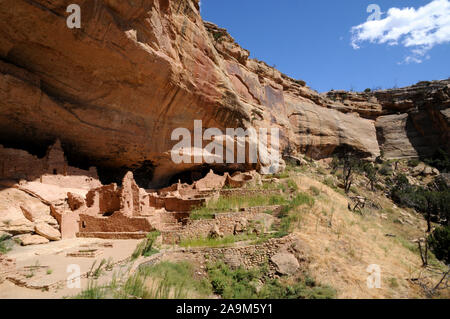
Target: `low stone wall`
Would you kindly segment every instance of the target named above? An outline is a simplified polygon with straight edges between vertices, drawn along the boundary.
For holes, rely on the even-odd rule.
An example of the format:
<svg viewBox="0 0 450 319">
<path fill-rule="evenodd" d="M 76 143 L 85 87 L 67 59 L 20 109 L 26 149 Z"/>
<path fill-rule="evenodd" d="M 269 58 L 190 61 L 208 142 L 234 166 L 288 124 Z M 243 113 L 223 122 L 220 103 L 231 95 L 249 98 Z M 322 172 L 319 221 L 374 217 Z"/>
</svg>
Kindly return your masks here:
<svg viewBox="0 0 450 319">
<path fill-rule="evenodd" d="M 241 212 L 222 213 L 216 214 L 214 219 L 189 220 L 182 230 L 170 231 L 162 232 L 162 242 L 165 244 L 174 244 L 178 243 L 182 240 L 192 238 L 203 238 L 208 236 L 213 229 L 217 229 L 223 236 L 227 236 L 235 234 L 235 230 L 240 231 L 244 231 L 249 222 L 254 221 L 259 221 L 263 232 L 269 230 L 272 223 L 273 223 L 274 217 L 264 212 L 269 211 L 279 210 L 282 206 L 277 205 L 271 206 L 253 207 Z"/>
<path fill-rule="evenodd" d="M 82 232 L 77 234 L 77 237 L 82 238 L 90 238 L 111 239 L 118 239 L 122 240 L 129 239 L 145 239 L 148 233 L 146 232 Z"/>
<path fill-rule="evenodd" d="M 243 189 L 237 188 L 235 189 L 224 189 L 220 190 L 220 196 L 226 197 L 239 196 L 254 196 L 258 195 L 267 196 L 279 195 L 283 193 L 281 189 L 277 190 L 273 190 L 251 189 Z"/>
<path fill-rule="evenodd" d="M 126 233 L 135 232 L 149 232 L 154 230 L 154 228 L 151 224 L 148 218 L 142 217 L 135 217 L 131 218 L 124 216 L 118 212 L 109 217 L 99 217 L 82 214 L 79 215 L 80 221 L 79 233 L 104 233 L 109 232 L 113 233 L 122 232 Z"/>
<path fill-rule="evenodd" d="M 158 215 L 158 217 L 162 224 L 163 223 L 172 223 L 174 224 L 183 222 L 185 219 L 189 218 L 189 213 L 183 212 L 159 212 Z"/>
<path fill-rule="evenodd" d="M 294 234 L 285 237 L 271 239 L 264 243 L 257 245 L 252 245 L 236 247 L 210 248 L 179 248 L 161 252 L 148 258 L 140 263 L 139 267 L 143 267 L 153 265 L 165 260 L 195 260 L 204 266 L 208 263 L 213 263 L 222 261 L 233 269 L 241 266 L 247 269 L 267 265 L 270 275 L 276 274 L 277 270 L 276 265 L 270 260 L 274 255 L 283 252 L 292 254 L 297 260 L 301 268 L 306 268 L 309 261 L 308 257 L 308 250 Z"/>
<path fill-rule="evenodd" d="M 167 211 L 176 212 L 188 212 L 192 210 L 197 207 L 199 207 L 205 204 L 206 200 L 205 198 L 196 198 L 190 199 L 174 197 L 160 197 L 151 193 L 148 197 L 150 206 L 159 209 L 164 207 Z"/>
<path fill-rule="evenodd" d="M 241 266 L 247 269 L 261 266 L 266 264 L 269 268 L 270 273 L 274 273 L 276 269 L 275 265 L 270 261 L 271 257 L 282 251 L 293 253 L 299 262 L 306 262 L 305 254 L 300 245 L 298 245 L 297 240 L 293 234 L 282 238 L 271 239 L 264 243 L 259 245 L 255 245 L 239 247 L 213 248 L 204 248 L 203 252 L 208 261 L 214 263 L 221 260 L 231 267 L 234 268 Z"/>
</svg>

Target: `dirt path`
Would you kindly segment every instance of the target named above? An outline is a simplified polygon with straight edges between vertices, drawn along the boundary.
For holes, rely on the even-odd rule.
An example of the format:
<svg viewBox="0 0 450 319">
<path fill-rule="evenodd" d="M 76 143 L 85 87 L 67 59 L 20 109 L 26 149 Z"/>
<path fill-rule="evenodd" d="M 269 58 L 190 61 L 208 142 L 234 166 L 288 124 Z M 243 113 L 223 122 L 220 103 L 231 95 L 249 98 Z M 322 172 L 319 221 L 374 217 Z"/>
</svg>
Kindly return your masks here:
<svg viewBox="0 0 450 319">
<path fill-rule="evenodd" d="M 95 260 L 99 264 L 102 259 L 111 260 L 112 265 L 129 258 L 140 240 L 121 240 L 83 239 L 76 239 L 64 240 L 43 245 L 26 247 L 16 246 L 6 256 L 16 259 L 16 271 L 8 275 L 8 279 L 0 285 L 0 298 L 61 298 L 78 294 L 82 289 L 67 287 L 67 279 L 79 269 L 81 275 L 89 272 Z M 66 254 L 81 251 L 95 251 L 101 253 L 93 257 L 67 257 Z M 99 283 L 105 282 L 112 276 L 112 272 L 104 272 Z M 81 278 L 81 288 L 87 287 L 88 279 Z"/>
</svg>

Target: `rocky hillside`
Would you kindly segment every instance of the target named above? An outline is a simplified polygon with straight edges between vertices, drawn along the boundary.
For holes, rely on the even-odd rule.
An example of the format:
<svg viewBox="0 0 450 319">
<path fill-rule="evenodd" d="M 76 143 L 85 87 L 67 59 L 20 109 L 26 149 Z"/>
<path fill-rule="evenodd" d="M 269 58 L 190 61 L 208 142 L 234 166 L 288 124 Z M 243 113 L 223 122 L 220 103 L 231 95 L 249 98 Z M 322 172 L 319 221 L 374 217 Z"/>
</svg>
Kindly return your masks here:
<svg viewBox="0 0 450 319">
<path fill-rule="evenodd" d="M 130 1 L 102 0 L 78 0 L 82 14 L 81 29 L 68 29 L 66 24 L 68 0 L 47 1 L 5 0 L 0 9 L 0 143 L 8 147 L 21 148 L 38 155 L 59 137 L 70 162 L 76 166 L 98 166 L 100 173 L 127 168 L 146 175 L 150 186 L 166 185 L 169 178 L 181 172 L 195 169 L 198 164 L 175 165 L 170 159 L 170 151 L 176 142 L 170 140 L 174 128 L 187 128 L 193 130 L 194 120 L 203 120 L 203 127 L 231 128 L 276 127 L 281 128 L 282 150 L 293 154 L 302 153 L 316 159 L 328 157 L 341 146 L 348 146 L 369 158 L 376 158 L 382 149 L 386 157 L 412 157 L 431 153 L 439 146 L 449 150 L 449 127 L 450 81 L 424 82 L 404 89 L 359 93 L 336 91 L 320 94 L 307 87 L 304 81 L 292 79 L 262 62 L 249 58 L 249 52 L 239 46 L 225 30 L 202 20 L 197 0 L 142 0 L 135 4 Z"/>
</svg>

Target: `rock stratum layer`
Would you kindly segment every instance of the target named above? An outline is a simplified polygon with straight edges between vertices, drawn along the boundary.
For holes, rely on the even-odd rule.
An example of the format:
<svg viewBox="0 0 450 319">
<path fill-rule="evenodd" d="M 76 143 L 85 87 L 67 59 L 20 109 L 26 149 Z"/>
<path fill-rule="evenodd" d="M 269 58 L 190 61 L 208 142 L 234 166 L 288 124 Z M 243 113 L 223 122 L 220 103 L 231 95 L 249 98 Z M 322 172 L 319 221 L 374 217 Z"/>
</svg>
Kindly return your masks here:
<svg viewBox="0 0 450 319">
<path fill-rule="evenodd" d="M 170 139 L 175 128 L 193 129 L 195 120 L 202 120 L 203 128 L 244 128 L 277 127 L 281 129 L 281 151 L 306 154 L 314 158 L 329 157 L 339 146 L 349 146 L 369 159 L 380 155 L 380 146 L 388 157 L 409 157 L 431 152 L 438 146 L 449 149 L 449 81 L 424 83 L 409 88 L 368 93 L 332 92 L 320 94 L 308 88 L 303 81 L 290 78 L 262 62 L 249 58 L 249 52 L 241 48 L 225 30 L 202 20 L 197 0 L 123 0 L 77 0 L 81 8 L 81 29 L 69 29 L 66 25 L 68 0 L 1 0 L 0 6 L 0 144 L 33 150 L 46 147 L 59 138 L 69 160 L 110 169 L 128 168 L 150 174 L 151 186 L 166 185 L 170 177 L 181 172 L 194 169 L 198 164 L 177 165 L 170 160 L 170 151 L 177 142 Z"/>
</svg>

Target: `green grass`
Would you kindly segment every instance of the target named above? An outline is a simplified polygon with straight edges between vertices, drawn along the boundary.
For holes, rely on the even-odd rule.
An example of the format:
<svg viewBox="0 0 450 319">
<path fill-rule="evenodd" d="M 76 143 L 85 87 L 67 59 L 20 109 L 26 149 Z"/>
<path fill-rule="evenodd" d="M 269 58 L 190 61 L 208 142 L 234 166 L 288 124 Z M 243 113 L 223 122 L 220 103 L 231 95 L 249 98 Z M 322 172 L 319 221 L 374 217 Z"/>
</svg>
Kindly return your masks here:
<svg viewBox="0 0 450 319">
<path fill-rule="evenodd" d="M 324 179 L 322 183 L 329 187 L 334 189 L 336 186 L 334 179 L 330 177 L 328 177 Z"/>
<path fill-rule="evenodd" d="M 195 292 L 198 296 L 205 297 L 212 295 L 212 288 L 208 280 L 202 279 L 195 279 L 194 267 L 190 263 L 186 262 L 173 263 L 169 262 L 162 262 L 156 265 L 144 267 L 140 269 L 133 275 L 125 279 L 117 279 L 115 275 L 109 284 L 104 285 L 100 285 L 94 280 L 89 281 L 88 287 L 75 297 L 77 299 L 105 299 L 109 298 L 118 299 L 183 299 L 189 297 L 189 292 Z"/>
<path fill-rule="evenodd" d="M 76 299 L 168 299 L 172 298 L 179 299 L 186 298 L 187 292 L 181 284 L 174 286 L 169 285 L 166 279 L 155 281 L 153 285 L 149 287 L 147 280 L 149 278 L 139 272 L 134 275 L 130 276 L 124 283 L 120 285 L 114 282 L 107 285 L 98 285 L 96 281 L 91 280 L 88 284 L 89 287 L 73 298 Z"/>
<path fill-rule="evenodd" d="M 346 196 L 345 191 L 337 186 L 336 182 L 335 181 L 332 177 L 327 177 L 321 182 L 325 185 L 331 188 L 336 192 L 344 196 Z M 341 177 L 337 177 L 340 178 L 342 178 L 342 174 Z"/>
<path fill-rule="evenodd" d="M 233 270 L 221 261 L 207 266 L 208 276 L 215 293 L 226 299 L 299 299 L 315 299 L 334 298 L 336 295 L 336 291 L 330 287 L 326 286 L 318 286 L 312 278 L 308 277 L 302 280 L 296 280 L 291 284 L 283 282 L 279 279 L 268 279 L 268 268 L 267 263 L 251 269 L 245 269 L 242 267 Z"/>
<path fill-rule="evenodd" d="M 288 203 L 288 200 L 282 195 L 276 195 L 266 196 L 262 195 L 244 196 L 238 196 L 234 196 L 226 197 L 222 197 L 216 200 L 209 201 L 206 205 L 195 209 L 190 213 L 190 218 L 194 220 L 203 219 L 210 219 L 214 218 L 214 213 L 225 212 L 235 212 L 239 211 L 244 208 L 256 207 L 260 206 L 279 205 L 283 205 Z"/>
<path fill-rule="evenodd" d="M 267 182 L 263 182 L 262 186 L 261 187 L 262 190 L 282 190 L 283 192 L 286 191 L 286 186 L 282 183 Z"/>
<path fill-rule="evenodd" d="M 271 234 L 264 234 L 256 235 L 251 232 L 236 236 L 229 236 L 222 238 L 198 238 L 184 239 L 178 244 L 183 247 L 219 247 L 229 245 L 240 241 L 249 240 L 253 240 L 252 244 L 258 244 L 266 242 L 269 238 L 280 238 L 288 235 L 301 220 L 301 214 L 295 211 L 299 206 L 306 205 L 311 208 L 314 205 L 315 201 L 313 197 L 305 193 L 297 193 L 295 197 L 290 200 L 283 196 L 257 196 L 251 200 L 246 197 L 247 201 L 245 202 L 258 203 L 256 206 L 265 206 L 260 204 L 263 202 L 267 205 L 283 205 L 283 208 L 277 217 L 280 218 L 280 223 L 271 229 L 275 232 Z M 206 206 L 205 208 L 196 211 L 195 219 L 206 218 L 210 212 Z M 211 206 L 230 207 L 230 203 L 232 204 L 244 202 L 234 199 L 226 200 L 225 198 L 223 204 L 217 205 L 217 202 Z M 193 217 L 191 213 L 191 218 Z"/>
<path fill-rule="evenodd" d="M 306 172 L 308 170 L 308 166 L 303 165 L 299 166 L 288 164 L 286 167 L 285 173 L 286 171 L 289 175 L 293 173 L 299 173 Z"/>
<path fill-rule="evenodd" d="M 178 245 L 182 247 L 220 247 L 230 245 L 236 242 L 248 240 L 254 240 L 258 238 L 256 234 L 241 234 L 243 235 L 232 236 L 228 236 L 221 238 L 215 238 L 203 237 L 186 239 L 182 240 Z"/>
<path fill-rule="evenodd" d="M 158 231 L 153 231 L 148 234 L 146 239 L 145 239 L 139 243 L 134 251 L 131 256 L 131 260 L 134 260 L 141 256 L 148 257 L 159 252 L 159 251 L 152 247 L 156 239 L 160 234 Z"/>
<path fill-rule="evenodd" d="M 242 266 L 234 270 L 230 268 L 223 262 L 217 262 L 217 263 L 209 265 L 207 269 L 210 282 L 215 293 L 226 299 L 252 299 L 257 298 L 257 287 L 259 279 L 264 275 L 264 270 L 262 269 L 255 268 L 251 270 L 245 270 Z"/>
<path fill-rule="evenodd" d="M 258 295 L 258 298 L 267 299 L 332 299 L 336 297 L 336 290 L 328 286 L 315 286 L 315 281 L 306 281 L 304 282 L 300 281 L 293 284 L 283 284 L 278 280 L 274 279 L 265 284 L 263 288 Z"/>
<path fill-rule="evenodd" d="M 94 281 L 89 281 L 88 283 L 88 287 L 75 297 L 75 299 L 103 299 L 105 298 L 107 293 L 107 289 L 106 287 L 98 286 L 96 282 Z"/>
<path fill-rule="evenodd" d="M 291 232 L 295 225 L 299 223 L 301 217 L 300 213 L 296 211 L 299 206 L 305 205 L 309 207 L 313 206 L 315 202 L 314 198 L 309 195 L 305 193 L 297 193 L 296 197 L 290 200 L 288 204 L 284 206 L 278 217 L 281 219 L 280 224 L 274 230 L 277 232 L 272 236 L 275 238 L 280 238 L 286 236 Z"/>
<path fill-rule="evenodd" d="M 298 191 L 298 186 L 296 182 L 294 180 L 290 179 L 288 180 L 287 181 L 287 185 L 290 190 L 294 191 Z"/>
<path fill-rule="evenodd" d="M 202 296 L 208 296 L 212 294 L 212 288 L 210 284 L 207 280 L 201 279 L 195 279 L 195 270 L 193 265 L 188 262 L 184 261 L 175 263 L 171 262 L 162 262 L 144 269 L 147 275 L 157 278 L 164 279 L 169 286 L 182 286 L 186 289 L 197 293 Z"/>
</svg>

